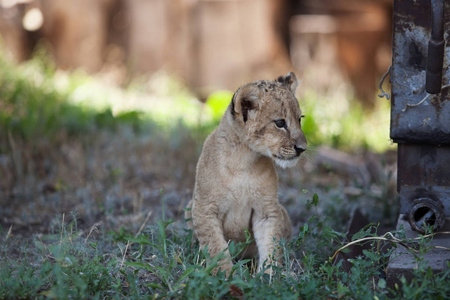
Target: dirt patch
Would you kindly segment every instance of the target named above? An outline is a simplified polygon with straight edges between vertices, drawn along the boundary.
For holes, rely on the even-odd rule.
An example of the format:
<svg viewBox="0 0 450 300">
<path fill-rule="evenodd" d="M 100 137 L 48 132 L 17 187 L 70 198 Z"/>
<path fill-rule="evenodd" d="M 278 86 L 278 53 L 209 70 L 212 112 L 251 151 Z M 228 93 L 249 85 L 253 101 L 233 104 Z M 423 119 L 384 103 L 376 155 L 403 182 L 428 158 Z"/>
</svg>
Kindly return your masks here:
<svg viewBox="0 0 450 300">
<path fill-rule="evenodd" d="M 5 234 L 11 228 L 12 234 L 25 237 L 52 232 L 64 218 L 66 222 L 76 222 L 76 226 L 87 233 L 96 224 L 106 230 L 118 231 L 122 226 L 137 231 L 151 210 L 148 224 L 164 217 L 173 219 L 183 227 L 184 209 L 191 196 L 195 177 L 195 167 L 203 139 L 182 128 L 174 135 L 166 136 L 155 131 L 137 134 L 126 128 L 117 132 L 104 131 L 92 136 L 80 138 L 64 138 L 52 145 L 46 142 L 30 144 L 16 139 L 8 151 L 0 156 L 1 189 L 0 194 L 0 225 Z M 280 202 L 286 206 L 292 220 L 295 235 L 300 227 L 313 213 L 326 214 L 339 229 L 344 229 L 353 208 L 360 207 L 374 221 L 393 222 L 396 215 L 395 194 L 395 152 L 382 155 L 370 153 L 348 154 L 326 148 L 306 153 L 299 167 L 289 170 L 279 170 L 280 185 L 279 192 Z M 311 202 L 315 193 L 319 196 L 319 204 L 312 207 Z M 361 171 L 366 177 L 360 176 Z"/>
</svg>

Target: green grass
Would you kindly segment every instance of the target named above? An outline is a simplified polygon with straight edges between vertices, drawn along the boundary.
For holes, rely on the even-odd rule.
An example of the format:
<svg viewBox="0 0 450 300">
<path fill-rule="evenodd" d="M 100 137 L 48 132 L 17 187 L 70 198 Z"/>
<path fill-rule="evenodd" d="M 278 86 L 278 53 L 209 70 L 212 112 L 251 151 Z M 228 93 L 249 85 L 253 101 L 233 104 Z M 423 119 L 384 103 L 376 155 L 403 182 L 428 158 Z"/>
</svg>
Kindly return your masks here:
<svg viewBox="0 0 450 300">
<path fill-rule="evenodd" d="M 248 299 L 329 299 L 333 298 L 348 299 L 445 299 L 450 294 L 450 269 L 434 275 L 423 260 L 423 255 L 427 250 L 427 238 L 417 241 L 402 239 L 402 242 L 418 250 L 416 254 L 417 266 L 410 281 L 400 278 L 403 284 L 389 288 L 382 276 L 393 250 L 401 245 L 392 242 L 390 250 L 380 251 L 376 241 L 369 241 L 370 247 L 364 251 L 364 256 L 352 259 L 350 271 L 345 271 L 340 262 L 335 264 L 329 259 L 337 249 L 344 245 L 343 234 L 330 228 L 326 218 L 314 216 L 300 228 L 300 233 L 289 243 L 281 243 L 285 253 L 285 266 L 273 266 L 273 275 L 253 272 L 252 263 L 247 260 L 235 264 L 232 277 L 226 278 L 222 272 L 213 277 L 210 272 L 218 260 L 212 260 L 192 240 L 192 232 L 173 225 L 171 220 L 166 221 L 160 220 L 153 225 L 144 226 L 142 231 L 135 234 L 123 228 L 116 232 L 103 232 L 99 238 L 92 238 L 89 233 L 77 229 L 76 219 L 68 223 L 63 218 L 56 221 L 55 231 L 50 234 L 36 236 L 26 242 L 10 236 L 4 231 L 0 232 L 2 241 L 0 261 L 0 299 L 16 298 L 137 299 L 141 298 L 214 299 L 224 298 L 229 299 L 242 295 Z M 360 231 L 355 237 L 359 239 L 376 236 L 376 225 Z M 229 248 L 232 254 L 237 254 L 243 245 L 230 244 Z M 396 236 L 404 235 L 400 230 Z"/>
<path fill-rule="evenodd" d="M 68 101 L 74 92 L 73 88 L 68 87 L 63 91 L 55 89 L 56 80 L 55 71 L 50 67 L 36 59 L 30 63 L 15 67 L 0 56 L 0 127 L 2 134 L 0 138 L 4 147 L 7 134 L 29 141 L 45 138 L 53 141 L 63 136 L 78 136 L 101 129 L 115 129 L 122 124 L 129 125 L 139 128 L 141 113 L 136 111 L 130 111 L 113 115 L 111 109 L 96 110 L 85 106 L 75 104 Z M 76 77 L 71 80 L 76 81 Z"/>
</svg>

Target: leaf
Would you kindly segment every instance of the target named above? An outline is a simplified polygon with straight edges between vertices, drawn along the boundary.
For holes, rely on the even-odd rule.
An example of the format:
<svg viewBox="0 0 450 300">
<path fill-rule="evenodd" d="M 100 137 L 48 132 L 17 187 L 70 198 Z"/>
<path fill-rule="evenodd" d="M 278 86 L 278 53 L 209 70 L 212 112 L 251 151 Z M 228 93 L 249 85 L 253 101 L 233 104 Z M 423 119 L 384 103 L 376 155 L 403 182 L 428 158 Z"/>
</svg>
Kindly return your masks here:
<svg viewBox="0 0 450 300">
<path fill-rule="evenodd" d="M 174 257 L 176 262 L 179 264 L 183 264 L 183 262 L 178 254 L 177 253 Z"/>
<path fill-rule="evenodd" d="M 191 273 L 195 271 L 196 268 L 194 266 L 190 266 L 192 267 L 187 268 L 183 274 L 178 280 L 178 282 L 181 282 L 184 278 L 188 277 Z"/>
<path fill-rule="evenodd" d="M 316 192 L 313 196 L 312 203 L 311 201 L 312 205 L 314 205 L 316 208 L 319 202 L 319 198 Z"/>
<path fill-rule="evenodd" d="M 353 235 L 351 239 L 354 241 L 358 239 L 365 238 L 365 237 L 376 236 L 376 233 L 372 233 L 374 226 L 374 225 L 375 224 L 371 223 L 367 225 L 362 229 Z"/>
<path fill-rule="evenodd" d="M 162 286 L 155 283 L 149 283 L 145 285 L 152 288 L 154 288 L 159 289 L 163 291 L 167 290 L 166 289 L 162 287 Z"/>
<path fill-rule="evenodd" d="M 381 289 L 385 289 L 386 287 L 386 280 L 385 280 L 382 278 L 380 278 L 378 282 L 378 287 Z"/>
<path fill-rule="evenodd" d="M 238 269 L 242 266 L 250 262 L 252 260 L 250 259 L 242 259 L 244 260 L 240 260 L 235 264 L 234 264 L 232 268 L 231 273 L 232 274 Z"/>
<path fill-rule="evenodd" d="M 148 237 L 147 236 L 139 235 L 139 236 L 135 238 L 136 237 L 129 237 L 127 240 L 130 242 L 137 243 L 141 245 L 148 245 L 152 246 L 156 248 L 156 244 L 149 241 Z"/>
<path fill-rule="evenodd" d="M 134 267 L 139 269 L 143 269 L 153 272 L 151 273 L 156 273 L 154 269 L 148 264 L 139 262 L 126 262 L 125 265 L 132 267 Z"/>
<path fill-rule="evenodd" d="M 219 120 L 222 116 L 230 103 L 232 99 L 233 93 L 229 91 L 221 90 L 223 91 L 217 91 L 211 94 L 206 101 L 206 105 L 209 109 L 212 116 L 214 120 Z"/>
<path fill-rule="evenodd" d="M 305 237 L 308 233 L 309 232 L 309 228 L 308 223 L 305 223 L 304 225 L 300 227 L 299 238 L 305 238 Z"/>
<path fill-rule="evenodd" d="M 348 287 L 341 284 L 339 284 L 337 288 L 337 292 L 340 297 L 348 293 L 351 290 Z"/>
<path fill-rule="evenodd" d="M 368 250 L 363 249 L 363 254 L 371 260 L 377 262 L 379 259 L 380 261 L 380 256 Z"/>
</svg>

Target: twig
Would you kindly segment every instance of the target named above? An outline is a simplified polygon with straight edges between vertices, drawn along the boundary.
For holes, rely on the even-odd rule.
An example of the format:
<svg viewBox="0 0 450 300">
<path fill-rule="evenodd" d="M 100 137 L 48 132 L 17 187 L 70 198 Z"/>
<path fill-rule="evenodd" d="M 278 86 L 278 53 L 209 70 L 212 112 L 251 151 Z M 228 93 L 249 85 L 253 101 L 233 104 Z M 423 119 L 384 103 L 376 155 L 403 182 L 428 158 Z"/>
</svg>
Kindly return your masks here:
<svg viewBox="0 0 450 300">
<path fill-rule="evenodd" d="M 5 237 L 5 241 L 9 239 L 8 238 L 12 236 L 12 229 L 13 225 L 11 225 Z"/>
<path fill-rule="evenodd" d="M 145 227 L 146 224 L 150 217 L 152 213 L 152 211 L 149 211 L 146 217 L 146 218 L 138 231 L 135 236 L 136 239 L 139 234 L 140 234 Z M 129 247 L 132 243 L 133 242 L 128 241 L 124 251 L 120 267 L 118 268 L 121 269 L 122 269 L 123 265 L 124 265 L 125 259 L 126 254 Z"/>
<path fill-rule="evenodd" d="M 60 239 L 60 244 L 62 244 L 63 238 L 64 225 L 65 219 L 65 213 L 63 213 L 62 218 L 61 226 Z"/>
<path fill-rule="evenodd" d="M 349 243 L 343 246 L 337 250 L 331 258 L 331 260 L 334 260 L 337 255 L 343 250 L 351 246 L 362 242 L 369 241 L 378 241 L 377 247 L 377 251 L 379 251 L 380 242 L 382 241 L 386 241 L 396 243 L 401 245 L 407 249 L 414 252 L 419 252 L 418 250 L 414 249 L 408 245 L 403 240 L 399 239 L 392 234 L 391 232 L 386 232 L 383 236 L 379 237 L 368 237 L 359 239 Z M 433 233 L 426 235 L 414 238 L 413 240 L 419 240 L 425 238 L 432 237 L 438 234 L 450 234 L 450 232 L 435 232 L 437 233 Z M 450 251 L 450 249 L 445 247 L 439 246 L 433 246 L 432 248 L 448 250 Z M 389 238 L 385 237 L 389 235 Z"/>
<path fill-rule="evenodd" d="M 450 248 L 442 246 L 435 246 L 432 248 L 437 249 L 438 249 L 450 251 Z"/>
<path fill-rule="evenodd" d="M 94 231 L 98 231 L 98 226 L 101 226 L 102 224 L 101 220 L 100 222 L 96 222 L 91 228 L 85 240 L 85 244 L 86 243 L 91 235 Z"/>
<path fill-rule="evenodd" d="M 146 217 L 146 218 L 140 228 L 135 236 L 136 239 L 137 237 L 140 233 L 141 233 L 149 219 L 152 213 L 152 211 L 149 211 Z"/>
<path fill-rule="evenodd" d="M 357 244 L 365 241 L 378 240 L 391 241 L 395 241 L 384 237 L 367 237 L 365 238 L 359 239 L 349 243 L 343 246 L 337 250 L 331 258 L 331 260 L 335 260 L 334 259 L 337 255 L 339 253 L 343 250 L 355 244 Z"/>
<path fill-rule="evenodd" d="M 413 238 L 417 240 L 418 240 L 422 238 L 425 238 L 432 237 L 439 234 L 450 234 L 450 231 L 440 231 L 442 232 L 437 232 L 425 235 L 421 236 L 423 237 L 419 237 Z"/>
</svg>

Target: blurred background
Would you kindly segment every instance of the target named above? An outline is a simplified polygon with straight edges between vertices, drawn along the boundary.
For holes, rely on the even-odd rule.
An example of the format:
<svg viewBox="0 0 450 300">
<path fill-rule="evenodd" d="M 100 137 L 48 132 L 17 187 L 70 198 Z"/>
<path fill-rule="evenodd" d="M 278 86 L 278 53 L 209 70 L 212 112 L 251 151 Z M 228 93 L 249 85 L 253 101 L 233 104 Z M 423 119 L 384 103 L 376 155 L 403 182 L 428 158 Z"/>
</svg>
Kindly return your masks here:
<svg viewBox="0 0 450 300">
<path fill-rule="evenodd" d="M 342 77 L 342 81 L 350 84 L 356 97 L 366 106 L 373 107 L 377 81 L 390 65 L 391 21 L 392 1 L 386 0 L 223 0 L 97 0 L 62 1 L 54 0 L 1 0 L 0 32 L 9 56 L 18 62 L 30 59 L 38 45 L 44 46 L 49 52 L 57 67 L 64 70 L 82 69 L 91 74 L 100 74 L 107 77 L 113 84 L 124 86 L 138 74 L 151 74 L 163 70 L 184 80 L 197 95 L 204 97 L 216 89 L 234 89 L 243 83 L 260 78 L 272 78 L 292 70 L 317 88 L 328 89 L 336 77 Z"/>
<path fill-rule="evenodd" d="M 109 228 L 140 225 L 149 209 L 153 211 L 152 218 L 157 219 L 164 215 L 183 223 L 183 209 L 192 195 L 196 163 L 204 139 L 216 126 L 234 91 L 242 84 L 259 79 L 273 79 L 293 70 L 301 81 L 297 96 L 305 116 L 303 126 L 310 148 L 300 165 L 292 170 L 280 170 L 280 201 L 289 208 L 295 229 L 310 217 L 312 195 L 317 194 L 321 200 L 317 212 L 330 218 L 333 227 L 344 228 L 353 209 L 361 206 L 372 222 L 382 220 L 393 223 L 396 215 L 395 186 L 396 150 L 389 139 L 389 102 L 377 97 L 380 78 L 391 64 L 391 25 L 392 1 L 386 0 L 66 0 L 0 0 L 0 229 L 13 229 L 17 235 L 50 231 L 54 216 L 72 212 L 86 228 L 99 221 Z M 383 88 L 390 90 L 387 81 Z"/>
</svg>

